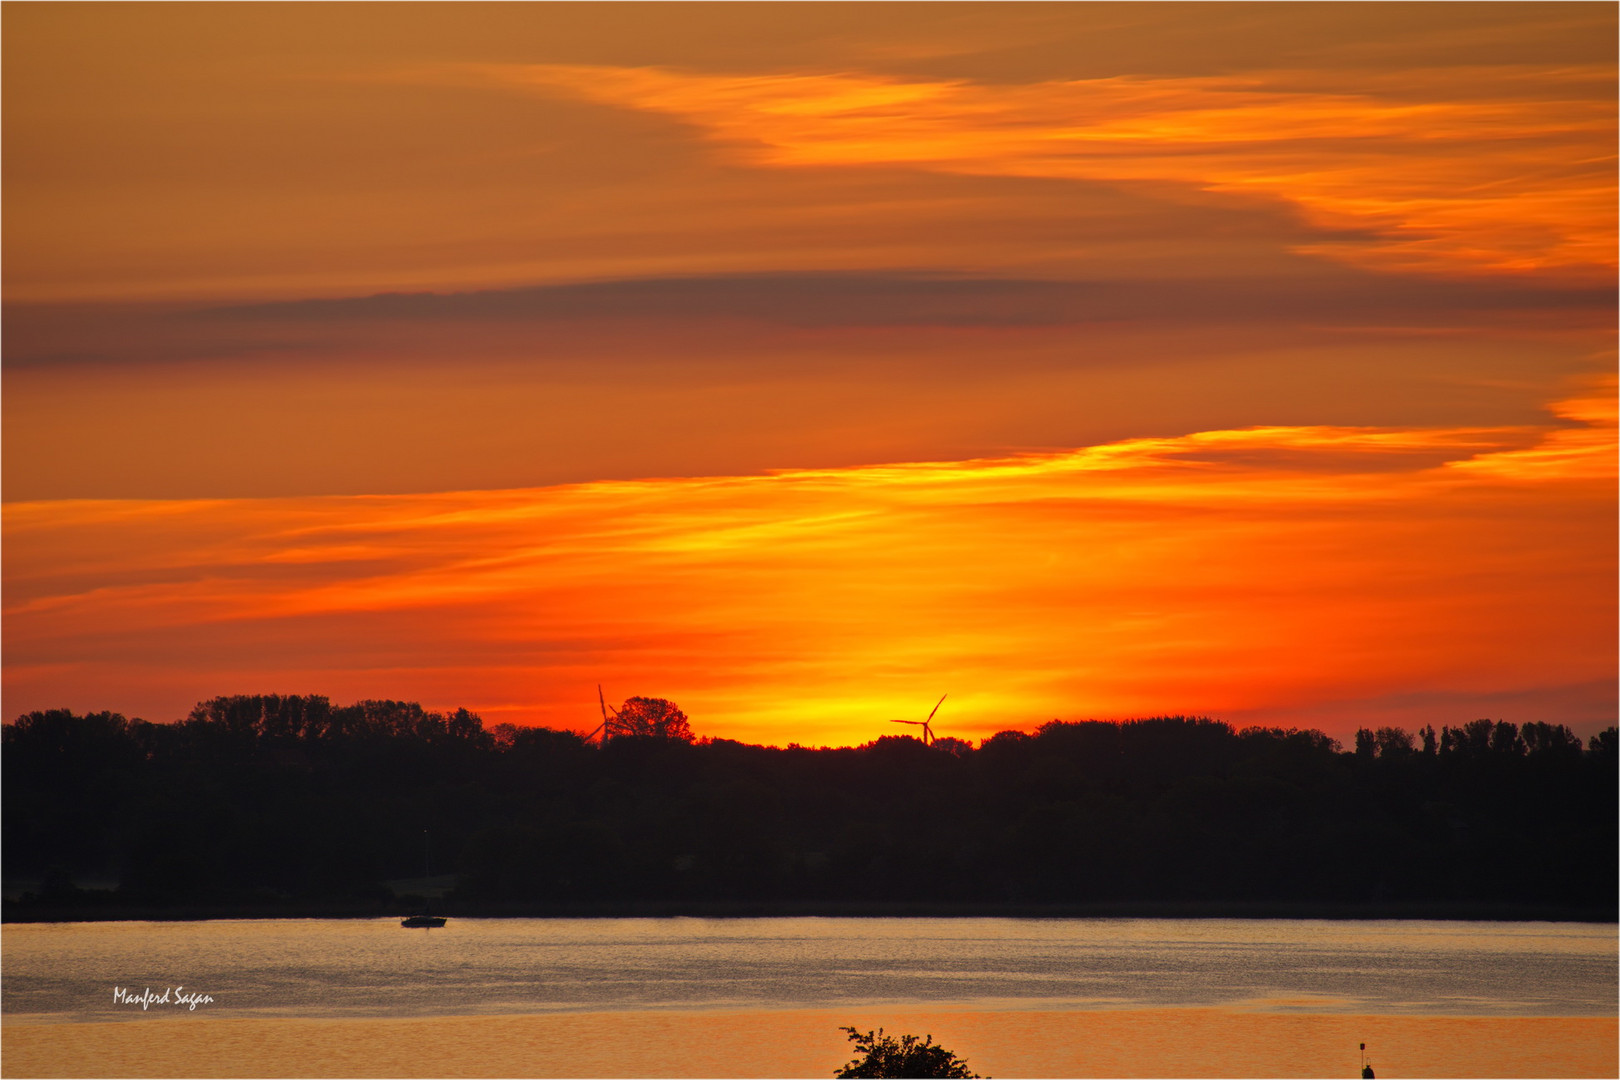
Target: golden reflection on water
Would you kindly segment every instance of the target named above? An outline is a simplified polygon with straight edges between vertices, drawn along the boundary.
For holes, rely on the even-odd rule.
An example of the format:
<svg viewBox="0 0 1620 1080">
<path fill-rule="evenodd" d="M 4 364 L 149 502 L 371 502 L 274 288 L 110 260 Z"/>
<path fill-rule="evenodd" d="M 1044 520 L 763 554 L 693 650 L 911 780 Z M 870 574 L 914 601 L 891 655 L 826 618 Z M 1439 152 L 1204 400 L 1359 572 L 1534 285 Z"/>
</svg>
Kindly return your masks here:
<svg viewBox="0 0 1620 1080">
<path fill-rule="evenodd" d="M 864 1007 L 841 1010 L 711 1011 L 683 1010 L 409 1019 L 235 1019 L 213 1015 L 84 1023 L 5 1023 L 3 1076 L 533 1077 L 828 1077 L 850 1057 L 840 1024 L 927 1034 L 967 1059 L 976 1072 L 993 1077 L 1355 1076 L 1359 1067 L 1358 1043 L 1366 1042 L 1378 1077 L 1620 1076 L 1620 1021 L 1615 1018 L 1466 1018 L 1255 1012 L 1210 1008 L 985 1011 Z"/>
</svg>

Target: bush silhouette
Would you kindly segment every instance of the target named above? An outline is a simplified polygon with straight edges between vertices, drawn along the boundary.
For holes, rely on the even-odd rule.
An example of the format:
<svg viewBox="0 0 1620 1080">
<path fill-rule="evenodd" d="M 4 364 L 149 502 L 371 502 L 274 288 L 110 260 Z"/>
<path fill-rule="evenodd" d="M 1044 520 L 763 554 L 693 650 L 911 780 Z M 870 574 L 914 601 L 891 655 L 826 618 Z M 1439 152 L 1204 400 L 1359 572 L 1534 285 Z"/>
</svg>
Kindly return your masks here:
<svg viewBox="0 0 1620 1080">
<path fill-rule="evenodd" d="M 862 1054 L 834 1074 L 836 1078 L 949 1078 L 953 1080 L 978 1080 L 977 1074 L 970 1072 L 966 1063 L 952 1052 L 932 1043 L 931 1034 L 920 1038 L 910 1034 L 897 1037 L 885 1035 L 882 1028 L 863 1034 L 853 1027 L 841 1027 Z"/>
</svg>

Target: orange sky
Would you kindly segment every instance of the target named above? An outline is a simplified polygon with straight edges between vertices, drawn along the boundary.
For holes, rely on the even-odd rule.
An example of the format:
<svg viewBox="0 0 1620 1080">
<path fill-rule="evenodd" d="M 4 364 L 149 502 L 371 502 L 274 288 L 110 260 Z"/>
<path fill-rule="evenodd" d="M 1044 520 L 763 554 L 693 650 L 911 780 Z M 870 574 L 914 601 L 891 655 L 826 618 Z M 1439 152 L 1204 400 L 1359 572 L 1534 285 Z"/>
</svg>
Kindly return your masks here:
<svg viewBox="0 0 1620 1080">
<path fill-rule="evenodd" d="M 939 730 L 972 737 L 1052 719 L 1189 712 L 1347 734 L 1362 725 L 1546 719 L 1590 731 L 1616 718 L 1615 11 L 1607 5 L 127 5 L 8 5 L 4 19 L 4 691 L 7 714 L 60 705 L 171 719 L 211 694 L 268 691 L 414 699 L 524 723 L 589 725 L 596 691 L 674 697 L 701 733 L 776 743 L 864 742 L 950 692 Z"/>
</svg>

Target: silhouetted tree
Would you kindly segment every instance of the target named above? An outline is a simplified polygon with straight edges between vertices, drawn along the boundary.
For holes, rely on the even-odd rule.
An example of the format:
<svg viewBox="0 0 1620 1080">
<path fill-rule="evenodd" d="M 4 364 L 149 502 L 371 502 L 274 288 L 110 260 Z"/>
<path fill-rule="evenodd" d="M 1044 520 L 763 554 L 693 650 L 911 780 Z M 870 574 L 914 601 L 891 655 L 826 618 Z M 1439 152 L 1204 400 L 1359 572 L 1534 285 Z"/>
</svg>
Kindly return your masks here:
<svg viewBox="0 0 1620 1080">
<path fill-rule="evenodd" d="M 1442 728 L 1440 748 L 1442 754 L 1453 753 L 1471 756 L 1482 756 L 1490 752 L 1495 725 L 1491 720 L 1482 718 L 1471 722 L 1456 730 L 1448 726 Z"/>
<path fill-rule="evenodd" d="M 617 720 L 621 733 L 675 740 L 691 743 L 696 740 L 686 715 L 676 704 L 666 699 L 641 697 L 628 698 L 618 712 Z"/>
<path fill-rule="evenodd" d="M 240 695 L 217 697 L 195 705 L 188 718 L 191 723 L 210 725 L 241 737 L 279 739 L 320 737 L 330 725 L 332 709 L 325 696 L 273 695 Z"/>
<path fill-rule="evenodd" d="M 1555 725 L 1542 722 L 1532 722 L 1522 725 L 1519 733 L 1530 755 L 1556 754 L 1563 755 L 1578 755 L 1583 747 L 1581 741 L 1566 725 Z"/>
<path fill-rule="evenodd" d="M 1357 731 L 1355 737 L 1355 752 L 1358 757 L 1371 758 L 1375 756 L 1377 748 L 1375 733 L 1371 729 L 1362 728 Z"/>
<path fill-rule="evenodd" d="M 855 1027 L 842 1027 L 861 1054 L 833 1075 L 840 1080 L 863 1078 L 947 1078 L 951 1080 L 978 1080 L 978 1075 L 970 1071 L 966 1062 L 942 1047 L 932 1043 L 931 1034 L 920 1038 L 910 1034 L 897 1037 L 885 1035 L 882 1028 L 862 1034 Z"/>
<path fill-rule="evenodd" d="M 1490 744 L 1491 752 L 1499 754 L 1524 755 L 1526 748 L 1516 725 L 1508 722 L 1498 721 L 1491 730 Z"/>
<path fill-rule="evenodd" d="M 1375 737 L 1378 756 L 1382 758 L 1403 757 L 1412 754 L 1414 741 L 1412 735 L 1398 727 L 1383 727 L 1376 730 Z"/>
<path fill-rule="evenodd" d="M 931 744 L 934 749 L 949 752 L 959 757 L 973 752 L 972 744 L 965 740 L 950 736 L 934 737 Z"/>
</svg>

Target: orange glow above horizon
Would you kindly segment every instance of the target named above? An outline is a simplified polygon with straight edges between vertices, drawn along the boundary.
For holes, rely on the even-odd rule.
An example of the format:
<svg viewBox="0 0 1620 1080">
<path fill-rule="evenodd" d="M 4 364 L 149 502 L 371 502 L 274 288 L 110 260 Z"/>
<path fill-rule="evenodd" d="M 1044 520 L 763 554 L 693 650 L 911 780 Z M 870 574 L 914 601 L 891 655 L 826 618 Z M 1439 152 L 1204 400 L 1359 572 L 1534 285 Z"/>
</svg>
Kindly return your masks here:
<svg viewBox="0 0 1620 1080">
<path fill-rule="evenodd" d="M 1146 439 L 1017 458 L 411 496 L 29 503 L 6 507 L 8 696 L 36 697 L 42 684 L 75 685 L 84 709 L 115 684 L 183 713 L 187 694 L 310 691 L 343 700 L 390 695 L 476 709 L 486 720 L 587 728 L 598 681 L 615 701 L 639 693 L 678 700 L 701 734 L 772 743 L 847 744 L 891 734 L 947 691 L 938 731 L 971 739 L 1053 717 L 1076 719 L 1186 712 L 1251 722 L 1321 727 L 1343 738 L 1360 722 L 1464 723 L 1481 700 L 1563 688 L 1554 708 L 1496 708 L 1508 717 L 1597 723 L 1615 702 L 1613 385 L 1597 385 L 1563 407 L 1567 426 L 1535 430 L 1259 428 Z"/>
<path fill-rule="evenodd" d="M 572 65 L 485 65 L 472 71 L 502 83 L 564 91 L 597 102 L 677 116 L 754 165 L 795 168 L 887 164 L 986 175 L 1177 183 L 1211 191 L 1275 197 L 1299 207 L 1316 225 L 1350 231 L 1343 241 L 1308 250 L 1373 265 L 1440 272 L 1562 270 L 1611 272 L 1616 264 L 1615 108 L 1612 68 L 1505 69 L 1419 73 L 1353 94 L 1309 89 L 1324 73 L 1260 72 L 1241 76 L 1161 78 L 1130 76 L 1021 84 L 921 81 L 849 73 L 720 75 L 663 69 Z M 1472 84 L 1471 96 L 1453 96 L 1458 82 Z M 1549 100 L 1548 85 L 1566 90 Z"/>
</svg>

